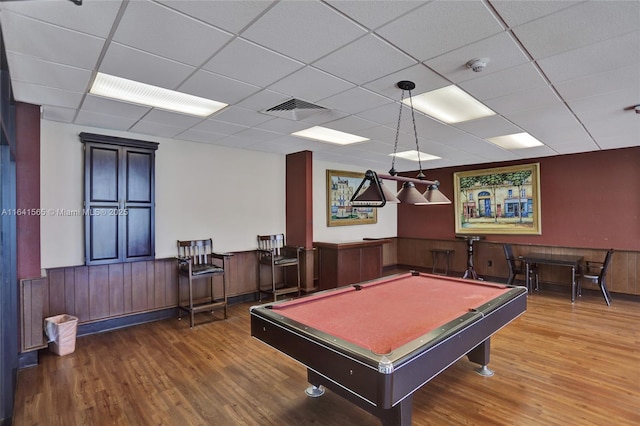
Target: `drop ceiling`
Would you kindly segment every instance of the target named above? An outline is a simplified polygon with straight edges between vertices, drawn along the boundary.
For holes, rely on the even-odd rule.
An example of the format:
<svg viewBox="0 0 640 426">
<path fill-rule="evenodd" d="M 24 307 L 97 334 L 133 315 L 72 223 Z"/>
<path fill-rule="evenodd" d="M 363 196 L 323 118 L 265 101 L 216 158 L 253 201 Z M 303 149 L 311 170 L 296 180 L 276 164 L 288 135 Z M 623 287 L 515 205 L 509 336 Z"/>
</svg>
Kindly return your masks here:
<svg viewBox="0 0 640 426">
<path fill-rule="evenodd" d="M 0 2 L 0 20 L 15 100 L 42 106 L 42 119 L 139 134 L 281 154 L 311 150 L 315 159 L 377 170 L 388 170 L 394 146 L 401 92 L 395 85 L 400 80 L 415 81 L 414 95 L 455 84 L 494 110 L 496 116 L 448 125 L 416 112 L 416 125 L 421 151 L 441 158 L 422 165 L 425 169 L 542 157 L 636 146 L 640 145 L 640 117 L 632 110 L 640 101 L 640 1 L 146 1 L 86 0 L 79 6 L 68 0 Z M 105 99 L 87 94 L 97 71 L 227 103 L 228 107 L 205 119 Z M 370 140 L 347 146 L 340 146 L 294 137 L 291 133 L 316 125 L 363 136 Z M 487 142 L 486 138 L 527 131 L 545 145 L 509 151 Z M 313 114 L 270 115 L 266 110 L 292 99 L 324 107 Z M 397 150 L 416 149 L 410 112 L 404 110 Z M 474 72 L 464 64 L 474 58 L 490 58 L 484 72 Z M 417 170 L 417 163 L 398 158 L 397 170 Z"/>
</svg>

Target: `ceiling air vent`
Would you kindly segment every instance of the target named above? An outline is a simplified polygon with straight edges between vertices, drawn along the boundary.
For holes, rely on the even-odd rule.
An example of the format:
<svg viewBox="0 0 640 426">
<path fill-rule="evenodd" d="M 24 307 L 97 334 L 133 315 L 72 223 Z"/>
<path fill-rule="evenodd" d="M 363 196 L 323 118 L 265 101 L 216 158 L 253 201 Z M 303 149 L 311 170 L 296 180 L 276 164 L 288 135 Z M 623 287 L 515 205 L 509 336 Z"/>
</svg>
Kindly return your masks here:
<svg viewBox="0 0 640 426">
<path fill-rule="evenodd" d="M 282 118 L 298 121 L 309 117 L 312 115 L 329 110 L 327 108 L 317 105 L 298 99 L 293 98 L 263 111 L 263 113 Z"/>
</svg>

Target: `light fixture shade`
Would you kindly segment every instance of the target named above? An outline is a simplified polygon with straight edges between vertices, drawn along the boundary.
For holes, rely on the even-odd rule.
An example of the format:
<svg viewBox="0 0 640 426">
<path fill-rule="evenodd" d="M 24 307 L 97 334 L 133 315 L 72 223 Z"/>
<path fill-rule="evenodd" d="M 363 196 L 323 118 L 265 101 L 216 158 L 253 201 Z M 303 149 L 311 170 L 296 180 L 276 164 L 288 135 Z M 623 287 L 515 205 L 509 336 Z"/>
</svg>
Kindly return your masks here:
<svg viewBox="0 0 640 426">
<path fill-rule="evenodd" d="M 393 192 L 387 187 L 383 184 L 381 180 L 380 181 L 380 185 L 387 201 L 387 203 L 401 203 L 401 202 Z"/>
<path fill-rule="evenodd" d="M 402 203 L 417 205 L 427 205 L 428 203 L 427 199 L 417 190 L 413 182 L 404 182 L 402 188 L 397 195 L 397 199 Z"/>
<path fill-rule="evenodd" d="M 437 185 L 429 185 L 428 189 L 427 189 L 423 195 L 426 198 L 430 205 L 437 204 L 451 204 L 451 202 L 439 189 Z"/>
<path fill-rule="evenodd" d="M 383 201 L 380 196 L 380 194 L 375 185 L 369 185 L 364 191 L 356 196 L 351 203 L 356 206 L 359 204 L 369 204 Z M 386 202 L 387 203 L 398 203 L 400 202 L 394 193 L 381 182 L 383 181 L 379 179 L 379 184 Z"/>
</svg>

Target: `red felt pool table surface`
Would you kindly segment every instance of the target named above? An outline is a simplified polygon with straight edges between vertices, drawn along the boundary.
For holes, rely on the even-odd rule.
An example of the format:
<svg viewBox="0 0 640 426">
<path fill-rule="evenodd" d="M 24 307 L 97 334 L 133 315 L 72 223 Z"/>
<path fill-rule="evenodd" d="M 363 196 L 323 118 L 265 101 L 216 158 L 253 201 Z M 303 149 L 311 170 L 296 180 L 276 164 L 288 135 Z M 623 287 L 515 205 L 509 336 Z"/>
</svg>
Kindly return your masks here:
<svg viewBox="0 0 640 426">
<path fill-rule="evenodd" d="M 416 275 L 403 274 L 355 286 L 349 286 L 274 305 L 273 310 L 282 316 L 355 344 L 376 354 L 386 354 L 403 345 L 428 333 L 468 312 L 472 311 L 509 291 L 511 287 L 497 284 L 424 274 Z"/>
</svg>

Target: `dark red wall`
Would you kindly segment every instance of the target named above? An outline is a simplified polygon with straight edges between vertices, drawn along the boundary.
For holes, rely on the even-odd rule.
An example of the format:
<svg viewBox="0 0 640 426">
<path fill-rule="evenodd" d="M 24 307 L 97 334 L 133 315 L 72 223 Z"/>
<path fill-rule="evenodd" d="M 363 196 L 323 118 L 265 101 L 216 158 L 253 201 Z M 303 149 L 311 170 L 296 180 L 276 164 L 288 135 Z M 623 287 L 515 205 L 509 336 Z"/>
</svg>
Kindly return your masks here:
<svg viewBox="0 0 640 426">
<path fill-rule="evenodd" d="M 463 171 L 520 164 L 540 163 L 540 183 L 542 235 L 492 235 L 487 237 L 492 241 L 555 246 L 589 248 L 615 248 L 621 250 L 640 250 L 640 147 L 629 148 L 541 158 L 509 163 L 491 163 L 471 166 L 426 170 L 427 179 L 441 181 L 440 190 L 453 201 L 453 173 Z M 416 206 L 398 205 L 398 236 L 437 239 L 455 239 L 454 205 L 428 206 Z"/>
<path fill-rule="evenodd" d="M 313 192 L 312 183 L 312 154 L 309 150 L 286 155 L 286 239 L 288 244 L 301 247 L 308 249 L 312 249 L 313 244 L 313 223 L 312 196 Z"/>
<path fill-rule="evenodd" d="M 16 216 L 17 238 L 17 275 L 19 279 L 41 276 L 40 237 L 40 217 L 36 214 L 41 207 L 40 202 L 40 110 L 39 106 L 21 103 L 16 103 L 16 137 L 17 141 L 16 156 L 16 206 L 18 210 L 30 214 L 21 214 Z"/>
</svg>

